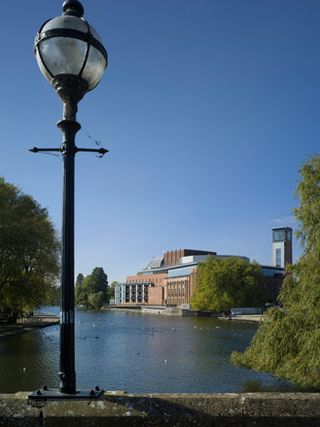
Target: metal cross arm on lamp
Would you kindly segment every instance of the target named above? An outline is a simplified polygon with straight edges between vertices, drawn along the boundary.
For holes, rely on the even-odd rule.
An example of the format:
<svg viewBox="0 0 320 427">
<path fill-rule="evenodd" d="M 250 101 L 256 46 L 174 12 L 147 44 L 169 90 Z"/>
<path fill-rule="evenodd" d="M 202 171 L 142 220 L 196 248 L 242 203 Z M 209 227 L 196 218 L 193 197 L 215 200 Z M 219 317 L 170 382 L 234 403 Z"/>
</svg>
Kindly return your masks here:
<svg viewBox="0 0 320 427">
<path fill-rule="evenodd" d="M 109 150 L 102 148 L 98 149 L 84 148 L 79 148 L 75 146 L 75 153 L 80 152 L 95 152 L 101 154 L 101 156 L 105 156 L 104 155 L 109 152 Z M 42 148 L 34 147 L 31 149 L 29 149 L 29 151 L 34 153 L 43 152 L 63 152 L 63 148 Z"/>
<path fill-rule="evenodd" d="M 59 369 L 60 385 L 59 390 L 51 390 L 46 387 L 31 394 L 28 398 L 35 399 L 85 397 L 96 397 L 101 394 L 101 390 L 97 387 L 87 391 L 77 391 L 76 386 L 75 358 L 74 273 L 74 195 L 75 153 L 80 152 L 96 152 L 102 156 L 109 151 L 105 149 L 78 148 L 75 144 L 75 137 L 81 126 L 76 120 L 76 116 L 79 102 L 87 92 L 95 88 L 101 80 L 107 66 L 108 58 L 107 53 L 98 34 L 87 21 L 83 18 L 84 8 L 78 0 L 68 0 L 63 3 L 63 15 L 47 21 L 42 25 L 35 39 L 35 54 L 40 70 L 55 90 L 63 102 L 63 119 L 56 124 L 62 132 L 63 136 L 61 148 L 31 148 L 31 152 L 57 151 L 62 153 L 63 161 L 63 207 L 62 230 L 61 283 L 62 298 L 61 302 L 60 337 L 60 364 Z"/>
</svg>

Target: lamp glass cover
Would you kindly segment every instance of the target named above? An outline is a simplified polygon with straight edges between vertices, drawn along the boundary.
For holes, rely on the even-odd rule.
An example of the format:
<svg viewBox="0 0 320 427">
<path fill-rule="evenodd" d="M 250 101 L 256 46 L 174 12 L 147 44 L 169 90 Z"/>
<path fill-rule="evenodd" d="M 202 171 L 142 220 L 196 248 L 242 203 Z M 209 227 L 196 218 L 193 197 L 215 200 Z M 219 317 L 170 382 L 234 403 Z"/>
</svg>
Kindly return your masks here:
<svg viewBox="0 0 320 427">
<path fill-rule="evenodd" d="M 87 43 L 77 39 L 69 37 L 54 37 L 42 41 L 39 47 L 42 58 L 47 68 L 53 77 L 63 74 L 79 75 L 85 60 L 87 48 Z"/>
<path fill-rule="evenodd" d="M 93 89 L 98 84 L 102 77 L 104 73 L 106 66 L 106 61 L 103 55 L 95 47 L 91 45 L 90 48 L 87 61 L 82 74 L 82 78 L 88 82 L 89 86 L 89 90 Z"/>
<path fill-rule="evenodd" d="M 59 75 L 66 74 L 78 76 L 87 81 L 89 90 L 93 89 L 101 80 L 107 64 L 104 55 L 95 47 L 90 43 L 90 36 L 86 42 L 77 38 L 75 33 L 74 38 L 67 32 L 63 36 L 63 30 L 75 30 L 88 35 L 89 31 L 92 37 L 102 44 L 102 41 L 96 31 L 82 18 L 70 15 L 63 15 L 50 20 L 42 27 L 40 32 L 42 36 L 36 47 L 36 58 L 41 71 L 49 82 Z M 53 36 L 45 33 L 53 30 L 60 30 L 62 34 L 54 34 Z"/>
</svg>

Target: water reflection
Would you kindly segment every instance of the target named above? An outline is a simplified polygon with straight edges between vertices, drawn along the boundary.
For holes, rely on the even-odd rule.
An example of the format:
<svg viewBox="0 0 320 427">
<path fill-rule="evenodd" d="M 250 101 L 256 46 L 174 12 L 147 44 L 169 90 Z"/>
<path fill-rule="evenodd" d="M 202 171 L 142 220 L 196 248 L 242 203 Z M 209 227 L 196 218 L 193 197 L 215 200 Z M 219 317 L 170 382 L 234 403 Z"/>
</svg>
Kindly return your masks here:
<svg viewBox="0 0 320 427">
<path fill-rule="evenodd" d="M 53 386 L 58 386 L 57 372 L 58 370 L 58 354 L 59 348 L 58 331 L 55 331 L 56 327 L 51 327 L 45 330 L 40 330 L 7 338 L 0 341 L 0 361 L 1 371 L 0 392 L 14 392 L 20 390 L 31 390 L 48 383 Z"/>
<path fill-rule="evenodd" d="M 224 392 L 257 391 L 282 387 L 290 389 L 289 384 L 275 379 L 272 375 L 257 373 L 247 369 L 233 367 L 229 362 L 230 353 L 235 350 L 241 351 L 248 345 L 257 328 L 252 325 L 219 321 L 215 319 L 170 317 L 113 312 L 94 312 L 78 311 L 76 318 L 76 365 L 78 387 L 92 387 L 98 384 L 107 390 L 121 389 L 130 392 Z M 33 390 L 45 384 L 58 387 L 59 334 L 58 327 L 52 327 L 5 339 L 0 341 L 0 361 L 1 371 L 0 392 L 14 392 L 20 390 Z M 59 311 L 51 308 L 50 313 Z"/>
</svg>

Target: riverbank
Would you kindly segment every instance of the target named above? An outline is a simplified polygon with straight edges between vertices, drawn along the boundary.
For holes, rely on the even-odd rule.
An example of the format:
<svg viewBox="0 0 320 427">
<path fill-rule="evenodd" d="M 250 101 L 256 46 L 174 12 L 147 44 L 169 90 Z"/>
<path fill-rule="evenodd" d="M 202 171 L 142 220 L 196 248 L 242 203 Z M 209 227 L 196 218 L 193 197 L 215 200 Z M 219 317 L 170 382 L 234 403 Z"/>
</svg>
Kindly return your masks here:
<svg viewBox="0 0 320 427">
<path fill-rule="evenodd" d="M 157 306 L 145 305 L 137 306 L 139 305 L 131 306 L 117 305 L 119 306 L 109 306 L 102 309 L 105 311 L 123 312 L 134 313 L 148 314 L 166 316 L 191 317 L 211 317 L 216 318 L 220 315 L 214 312 L 194 310 L 188 308 L 178 307 Z"/>
<path fill-rule="evenodd" d="M 219 316 L 218 319 L 220 320 L 237 322 L 252 323 L 260 323 L 264 321 L 264 315 L 258 314 L 260 315 L 246 315 L 226 316 Z"/>
<path fill-rule="evenodd" d="M 35 329 L 47 327 L 59 324 L 59 317 L 55 315 L 40 314 L 38 315 L 25 317 L 18 320 L 16 324 L 4 323 L 0 323 L 0 339 L 2 339 L 11 336 L 33 331 Z"/>
<path fill-rule="evenodd" d="M 116 306 L 109 306 L 102 309 L 105 311 L 126 312 L 130 313 L 147 314 L 166 316 L 194 317 L 206 317 L 217 318 L 224 321 L 230 321 L 248 323 L 259 323 L 263 322 L 264 318 L 264 314 L 238 314 L 234 316 L 224 316 L 220 313 L 214 312 L 197 310 L 193 310 L 189 308 L 177 307 L 155 306 L 145 305 L 137 306 L 139 305 L 129 306 L 120 305 Z"/>
</svg>

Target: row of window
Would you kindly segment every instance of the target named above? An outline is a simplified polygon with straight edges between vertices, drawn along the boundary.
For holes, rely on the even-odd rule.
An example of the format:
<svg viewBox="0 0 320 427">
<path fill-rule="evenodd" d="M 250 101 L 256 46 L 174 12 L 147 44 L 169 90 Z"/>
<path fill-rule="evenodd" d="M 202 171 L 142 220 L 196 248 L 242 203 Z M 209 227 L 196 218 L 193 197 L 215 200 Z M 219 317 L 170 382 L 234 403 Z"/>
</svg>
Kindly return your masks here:
<svg viewBox="0 0 320 427">
<path fill-rule="evenodd" d="M 142 283 L 142 285 L 147 285 L 156 283 L 157 284 L 161 283 L 162 281 L 162 279 L 154 278 L 153 277 L 148 280 L 146 280 L 143 281 L 148 283 Z M 141 283 L 141 279 L 131 279 L 127 280 L 127 283 L 137 284 Z"/>
<path fill-rule="evenodd" d="M 189 281 L 187 280 L 181 280 L 173 282 L 168 282 L 168 288 L 179 285 L 183 285 L 183 286 L 187 285 Z"/>
<path fill-rule="evenodd" d="M 144 295 L 146 298 L 148 295 L 148 293 L 143 293 L 145 294 L 139 293 L 120 293 L 118 294 L 119 298 L 135 298 L 136 296 L 141 297 Z"/>
<path fill-rule="evenodd" d="M 181 295 L 185 295 L 185 291 L 182 287 L 181 289 L 173 290 L 168 290 L 167 296 L 168 294 L 168 296 Z"/>
<path fill-rule="evenodd" d="M 148 292 L 148 288 L 146 287 L 144 288 L 140 287 L 136 288 L 138 287 L 125 287 L 125 289 L 120 289 L 119 292 L 125 292 L 127 293 L 131 291 L 132 292 L 140 292 L 145 291 L 143 292 Z"/>
<path fill-rule="evenodd" d="M 178 305 L 181 304 L 186 303 L 185 298 L 171 297 L 170 296 L 167 300 L 167 302 L 170 306 L 170 304 L 174 305 Z"/>
</svg>

